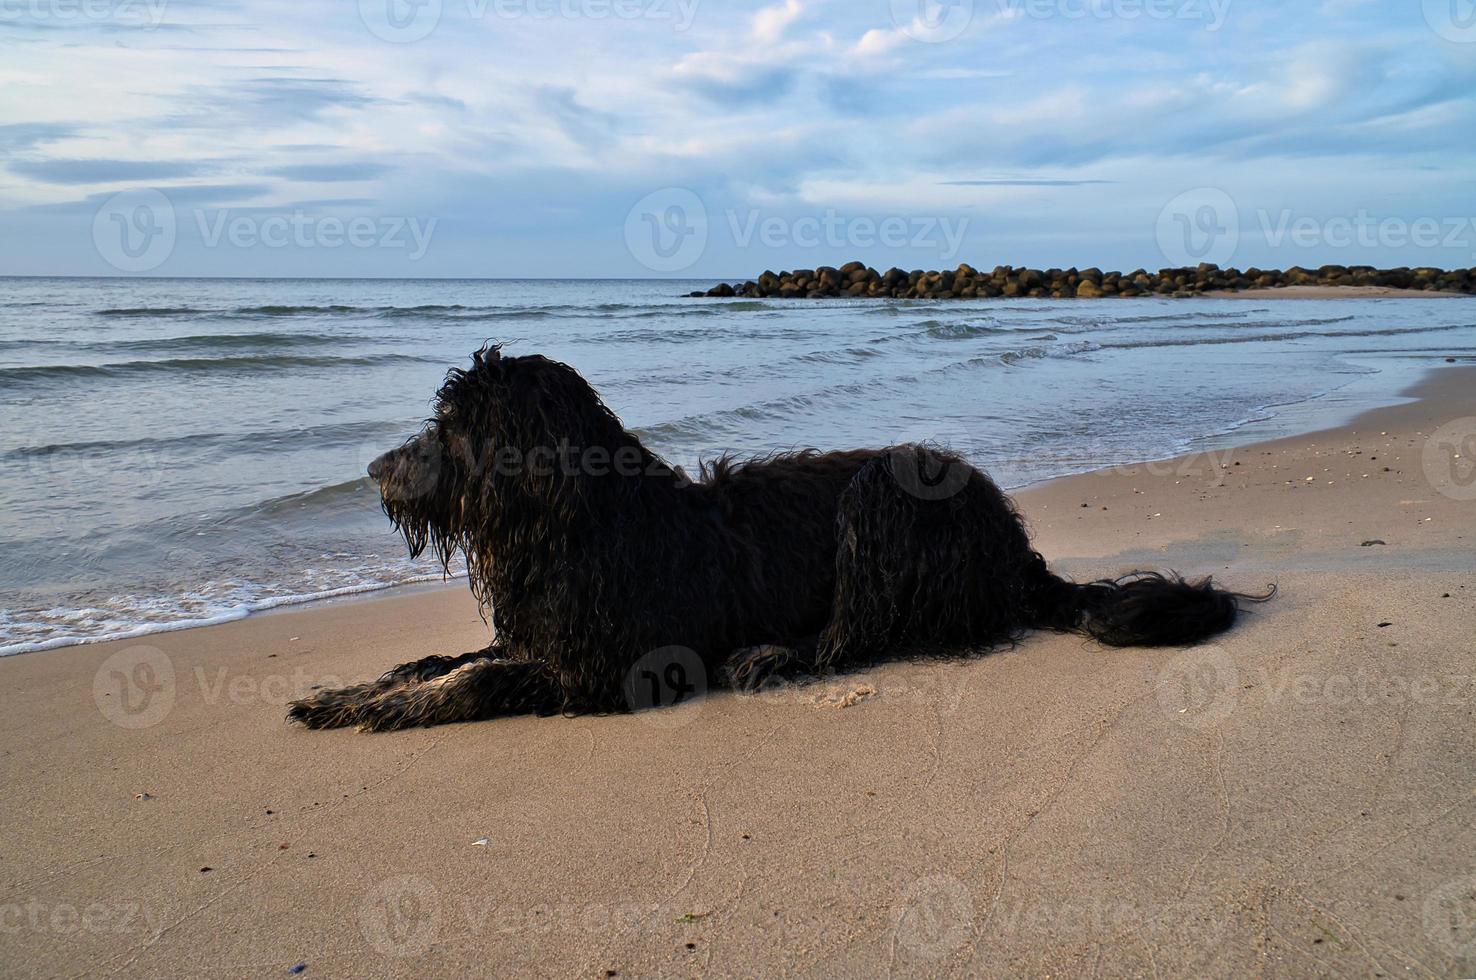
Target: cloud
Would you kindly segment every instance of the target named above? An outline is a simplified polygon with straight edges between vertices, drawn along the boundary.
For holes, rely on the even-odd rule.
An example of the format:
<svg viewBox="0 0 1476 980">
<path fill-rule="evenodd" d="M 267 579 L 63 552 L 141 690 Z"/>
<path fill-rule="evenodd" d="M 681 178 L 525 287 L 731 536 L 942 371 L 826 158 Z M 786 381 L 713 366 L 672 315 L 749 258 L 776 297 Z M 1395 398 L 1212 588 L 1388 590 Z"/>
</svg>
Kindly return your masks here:
<svg viewBox="0 0 1476 980">
<path fill-rule="evenodd" d="M 133 161 L 102 159 L 44 159 L 40 160 L 12 160 L 7 165 L 8 169 L 21 176 L 53 184 L 85 184 L 162 181 L 193 177 L 214 172 L 215 166 L 211 164 L 182 161 Z"/>
<path fill-rule="evenodd" d="M 1109 180 L 1087 179 L 1011 178 L 984 178 L 980 179 L 948 180 L 939 182 L 944 186 L 975 187 L 1072 187 L 1114 184 L 1119 182 Z"/>
<path fill-rule="evenodd" d="M 701 52 L 683 58 L 672 71 L 675 80 L 713 101 L 731 105 L 738 105 L 771 102 L 790 91 L 799 75 L 797 70 L 773 55 L 732 55 L 715 52 Z"/>
<path fill-rule="evenodd" d="M 573 16 L 471 16 L 467 4 L 446 2 L 440 29 L 417 43 L 387 44 L 367 29 L 353 3 L 169 1 L 164 30 L 12 29 L 0 67 L 0 140 L 0 217 L 48 207 L 96 208 L 77 193 L 157 185 L 186 205 L 203 194 L 217 207 L 339 207 L 444 218 L 444 241 L 457 241 L 455 273 L 491 267 L 533 271 L 539 261 L 591 273 L 636 271 L 621 246 L 626 211 L 660 187 L 692 187 L 713 211 L 943 213 L 977 207 L 1015 243 L 1131 242 L 1111 221 L 1153 222 L 1168 192 L 1199 186 L 1250 187 L 1245 206 L 1277 209 L 1312 200 L 1417 207 L 1425 214 L 1470 213 L 1472 195 L 1456 177 L 1476 165 L 1476 45 L 1454 45 L 1431 30 L 1416 2 L 1234 0 L 1219 31 L 1194 18 L 1150 16 L 1163 5 L 976 2 L 963 34 L 933 43 L 914 39 L 901 21 L 916 5 L 846 0 L 702 0 L 700 15 L 687 21 L 650 14 L 692 3 L 644 4 L 641 18 L 585 15 L 602 4 L 570 5 Z M 0 242 L 0 268 L 36 268 L 32 254 L 67 255 L 70 247 L 41 220 Z M 285 267 L 311 275 L 313 255 Z"/>
<path fill-rule="evenodd" d="M 279 167 L 266 171 L 269 175 L 300 182 L 349 182 L 373 180 L 390 172 L 392 168 L 383 164 L 367 162 L 356 163 L 298 164 Z"/>
<path fill-rule="evenodd" d="M 595 110 L 581 103 L 576 92 L 571 88 L 543 86 L 536 89 L 535 99 L 537 107 L 556 124 L 561 132 L 580 147 L 591 150 L 607 146 L 613 138 L 617 125 L 617 119 L 613 115 Z"/>
<path fill-rule="evenodd" d="M 191 129 L 216 129 L 224 126 L 268 124 L 279 127 L 295 123 L 323 121 L 329 115 L 363 110 L 383 105 L 385 100 L 367 93 L 362 85 L 350 79 L 288 75 L 284 77 L 257 77 L 205 87 L 197 87 L 183 94 L 181 101 L 193 107 L 153 121 L 153 125 Z"/>
<path fill-rule="evenodd" d="M 78 132 L 73 126 L 62 123 L 34 122 L 6 124 L 0 125 L 0 155 L 31 149 L 46 143 L 54 142 L 74 136 Z"/>
<path fill-rule="evenodd" d="M 771 43 L 779 40 L 791 24 L 795 22 L 803 12 L 802 4 L 797 0 L 786 0 L 783 3 L 761 9 L 754 15 L 752 33 L 755 40 L 765 43 Z"/>
</svg>

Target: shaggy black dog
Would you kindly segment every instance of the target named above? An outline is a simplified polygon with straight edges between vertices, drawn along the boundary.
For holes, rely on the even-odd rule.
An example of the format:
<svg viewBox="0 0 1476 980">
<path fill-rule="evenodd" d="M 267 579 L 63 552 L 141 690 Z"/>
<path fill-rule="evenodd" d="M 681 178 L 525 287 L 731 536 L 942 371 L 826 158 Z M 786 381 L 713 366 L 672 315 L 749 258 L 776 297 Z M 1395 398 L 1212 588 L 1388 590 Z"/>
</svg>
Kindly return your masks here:
<svg viewBox="0 0 1476 980">
<path fill-rule="evenodd" d="M 458 549 L 465 555 L 473 593 L 490 616 L 496 639 L 489 649 L 402 665 L 372 684 L 321 693 L 290 705 L 290 717 L 314 728 L 349 726 L 381 731 L 522 713 L 609 712 L 671 704 L 711 686 L 760 687 L 766 680 L 856 669 L 903 648 L 949 651 L 1008 643 L 1031 629 L 1078 631 L 1111 645 L 1190 645 L 1232 627 L 1243 595 L 1152 573 L 1078 586 L 1054 575 L 1032 546 L 1013 504 L 990 479 L 957 456 L 924 446 L 828 453 L 807 450 L 743 462 L 719 459 L 695 483 L 641 445 L 573 368 L 540 356 L 505 357 L 493 346 L 475 353 L 470 370 L 451 370 L 437 396 L 436 413 L 420 435 L 370 465 L 387 513 L 416 556 L 430 547 L 446 568 Z"/>
</svg>

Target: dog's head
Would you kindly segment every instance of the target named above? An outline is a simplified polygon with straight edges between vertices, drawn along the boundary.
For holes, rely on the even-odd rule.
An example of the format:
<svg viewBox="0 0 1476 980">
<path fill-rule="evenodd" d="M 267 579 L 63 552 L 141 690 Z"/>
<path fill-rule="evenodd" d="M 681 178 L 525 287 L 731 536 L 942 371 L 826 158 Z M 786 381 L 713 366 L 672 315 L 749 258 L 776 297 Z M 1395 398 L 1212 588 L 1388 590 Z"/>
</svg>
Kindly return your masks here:
<svg viewBox="0 0 1476 980">
<path fill-rule="evenodd" d="M 497 345 L 475 352 L 469 369 L 452 369 L 435 397 L 435 412 L 418 435 L 370 463 L 368 474 L 378 485 L 386 512 L 416 557 L 430 546 L 445 565 L 458 545 L 469 555 L 488 546 L 503 522 L 565 518 L 601 497 L 596 484 L 614 493 L 614 483 L 590 478 L 607 473 L 621 451 L 632 453 L 632 473 L 660 462 L 629 434 L 574 368 L 541 356 L 503 357 Z M 604 460 L 604 471 L 591 468 L 590 459 Z"/>
</svg>

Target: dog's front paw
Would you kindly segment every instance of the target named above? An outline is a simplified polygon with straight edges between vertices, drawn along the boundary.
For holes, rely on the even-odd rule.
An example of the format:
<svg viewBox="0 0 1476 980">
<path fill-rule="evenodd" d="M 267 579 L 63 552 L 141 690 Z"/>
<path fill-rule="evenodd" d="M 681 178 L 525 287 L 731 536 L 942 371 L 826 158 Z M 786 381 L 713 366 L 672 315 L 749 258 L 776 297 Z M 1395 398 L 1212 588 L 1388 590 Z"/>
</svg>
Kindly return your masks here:
<svg viewBox="0 0 1476 980">
<path fill-rule="evenodd" d="M 327 691 L 288 704 L 287 721 L 299 723 L 310 729 L 329 729 L 356 726 L 360 721 L 360 699 L 351 690 Z"/>
<path fill-rule="evenodd" d="M 798 651 L 788 648 L 768 645 L 738 651 L 730 657 L 725 667 L 725 671 L 732 686 L 738 690 L 751 693 L 759 691 L 769 684 L 790 679 L 800 672 L 802 665 Z"/>
</svg>

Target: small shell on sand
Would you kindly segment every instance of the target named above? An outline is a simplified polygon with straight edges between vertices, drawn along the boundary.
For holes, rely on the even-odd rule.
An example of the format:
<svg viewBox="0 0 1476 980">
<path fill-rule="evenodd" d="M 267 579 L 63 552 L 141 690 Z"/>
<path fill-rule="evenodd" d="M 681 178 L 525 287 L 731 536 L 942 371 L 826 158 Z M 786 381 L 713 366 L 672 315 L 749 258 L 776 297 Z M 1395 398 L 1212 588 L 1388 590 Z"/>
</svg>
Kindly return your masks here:
<svg viewBox="0 0 1476 980">
<path fill-rule="evenodd" d="M 839 710 L 852 707 L 873 696 L 877 693 L 874 687 L 868 684 L 845 689 L 841 688 L 834 688 L 816 695 L 812 700 L 815 705 L 832 708 Z"/>
</svg>

